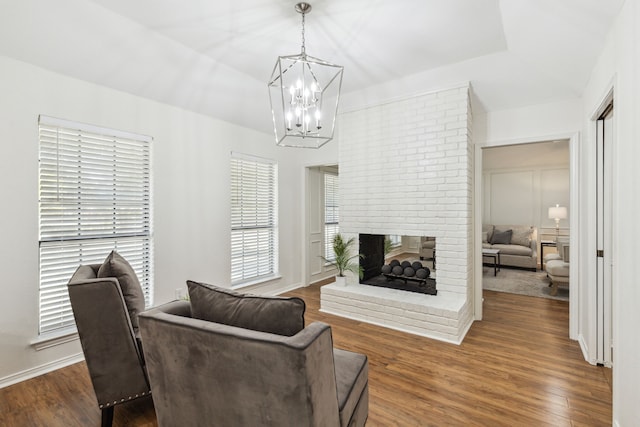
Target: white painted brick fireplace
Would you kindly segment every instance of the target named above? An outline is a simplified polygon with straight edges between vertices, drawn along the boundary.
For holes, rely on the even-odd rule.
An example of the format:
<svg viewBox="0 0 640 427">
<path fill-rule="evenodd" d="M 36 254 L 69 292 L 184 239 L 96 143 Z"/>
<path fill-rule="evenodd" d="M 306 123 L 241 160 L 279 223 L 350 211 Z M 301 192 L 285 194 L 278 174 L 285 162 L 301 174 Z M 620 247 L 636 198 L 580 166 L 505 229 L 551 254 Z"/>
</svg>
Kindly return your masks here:
<svg viewBox="0 0 640 427">
<path fill-rule="evenodd" d="M 361 285 L 355 276 L 348 277 L 348 286 L 326 285 L 321 289 L 321 310 L 327 312 L 459 344 L 472 322 L 473 206 L 473 153 L 471 129 L 470 86 L 466 83 L 458 86 L 345 113 L 340 116 L 339 137 L 340 197 L 340 230 L 345 236 L 358 238 L 358 234 L 392 234 L 412 236 L 435 236 L 437 249 L 437 296 L 433 296 Z"/>
</svg>

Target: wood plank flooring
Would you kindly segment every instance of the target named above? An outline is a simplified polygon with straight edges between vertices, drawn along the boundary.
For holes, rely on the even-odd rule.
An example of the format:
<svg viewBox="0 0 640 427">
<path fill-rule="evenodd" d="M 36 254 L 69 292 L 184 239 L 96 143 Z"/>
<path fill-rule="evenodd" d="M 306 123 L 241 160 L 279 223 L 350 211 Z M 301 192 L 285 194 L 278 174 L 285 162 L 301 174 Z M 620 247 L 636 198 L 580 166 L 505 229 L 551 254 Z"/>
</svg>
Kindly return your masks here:
<svg viewBox="0 0 640 427">
<path fill-rule="evenodd" d="M 287 294 L 303 298 L 307 302 L 306 322 L 323 321 L 332 325 L 334 346 L 367 354 L 370 362 L 369 381 L 370 400 L 368 426 L 611 426 L 611 401 L 610 372 L 607 368 L 592 366 L 584 361 L 577 343 L 568 339 L 568 302 L 485 291 L 485 320 L 474 323 L 462 345 L 457 346 L 319 312 L 319 285 L 313 285 Z M 100 417 L 85 363 L 80 363 L 0 390 L 0 426 L 100 426 Z M 145 399 L 118 406 L 115 411 L 114 426 L 157 426 L 151 400 Z"/>
</svg>

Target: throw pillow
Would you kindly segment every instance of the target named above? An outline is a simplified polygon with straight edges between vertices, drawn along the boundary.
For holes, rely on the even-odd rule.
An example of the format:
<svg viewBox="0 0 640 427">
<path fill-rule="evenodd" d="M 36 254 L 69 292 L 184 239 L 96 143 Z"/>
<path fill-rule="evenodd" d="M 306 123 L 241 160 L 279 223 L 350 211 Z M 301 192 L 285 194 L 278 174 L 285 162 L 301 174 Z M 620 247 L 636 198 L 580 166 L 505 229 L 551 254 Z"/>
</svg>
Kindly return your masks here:
<svg viewBox="0 0 640 427">
<path fill-rule="evenodd" d="M 213 322 L 269 333 L 287 336 L 293 336 L 304 328 L 304 314 L 306 306 L 302 299 L 294 297 L 266 297 L 239 293 L 212 285 L 187 280 L 187 284 L 191 305 L 192 317 Z"/>
<path fill-rule="evenodd" d="M 487 232 L 487 241 L 490 242 L 494 231 L 494 225 L 491 225 L 483 224 L 482 229 L 483 232 Z"/>
<path fill-rule="evenodd" d="M 487 231 L 483 231 L 482 234 L 482 242 L 484 243 L 488 243 L 488 233 Z"/>
<path fill-rule="evenodd" d="M 491 244 L 510 244 L 511 242 L 512 230 L 508 230 L 503 232 L 494 231 L 494 232 L 491 239 Z"/>
<path fill-rule="evenodd" d="M 528 247 L 530 246 L 533 229 L 530 227 L 520 227 L 512 229 L 511 244 L 523 246 Z"/>
<path fill-rule="evenodd" d="M 118 279 L 133 329 L 137 331 L 138 327 L 138 314 L 145 309 L 144 293 L 135 272 L 129 263 L 120 255 L 114 249 L 107 257 L 98 270 L 97 277 L 102 278 L 114 277 Z"/>
</svg>

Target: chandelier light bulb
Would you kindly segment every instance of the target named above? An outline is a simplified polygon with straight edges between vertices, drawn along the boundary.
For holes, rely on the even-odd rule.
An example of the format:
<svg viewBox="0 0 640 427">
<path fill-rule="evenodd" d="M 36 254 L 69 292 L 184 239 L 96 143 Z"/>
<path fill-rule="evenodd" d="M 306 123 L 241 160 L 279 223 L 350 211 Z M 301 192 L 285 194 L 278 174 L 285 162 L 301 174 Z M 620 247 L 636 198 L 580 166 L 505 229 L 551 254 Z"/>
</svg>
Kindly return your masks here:
<svg viewBox="0 0 640 427">
<path fill-rule="evenodd" d="M 291 124 L 292 119 L 292 115 L 290 111 L 286 113 L 287 125 L 287 129 L 290 130 L 292 129 Z"/>
</svg>

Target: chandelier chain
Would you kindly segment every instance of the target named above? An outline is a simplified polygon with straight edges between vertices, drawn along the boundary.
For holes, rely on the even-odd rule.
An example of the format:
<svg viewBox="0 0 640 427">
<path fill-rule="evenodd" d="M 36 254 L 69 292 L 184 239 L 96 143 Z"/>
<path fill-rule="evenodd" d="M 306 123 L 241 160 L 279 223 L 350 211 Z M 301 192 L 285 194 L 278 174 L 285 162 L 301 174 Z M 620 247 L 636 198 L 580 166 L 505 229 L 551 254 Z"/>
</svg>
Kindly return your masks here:
<svg viewBox="0 0 640 427">
<path fill-rule="evenodd" d="M 301 13 L 302 17 L 301 37 L 302 43 L 301 47 L 301 51 L 304 55 L 306 53 L 305 48 L 305 12 Z"/>
</svg>

